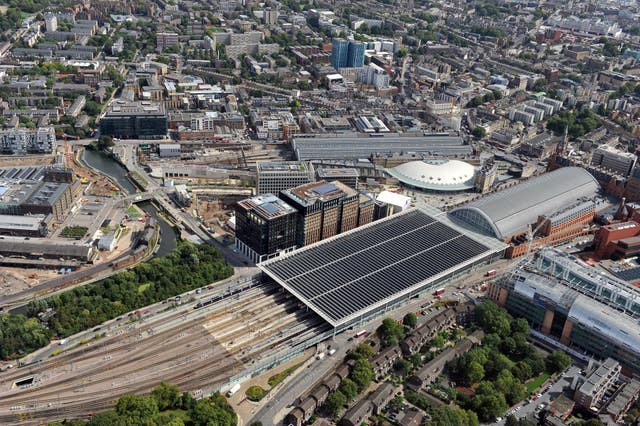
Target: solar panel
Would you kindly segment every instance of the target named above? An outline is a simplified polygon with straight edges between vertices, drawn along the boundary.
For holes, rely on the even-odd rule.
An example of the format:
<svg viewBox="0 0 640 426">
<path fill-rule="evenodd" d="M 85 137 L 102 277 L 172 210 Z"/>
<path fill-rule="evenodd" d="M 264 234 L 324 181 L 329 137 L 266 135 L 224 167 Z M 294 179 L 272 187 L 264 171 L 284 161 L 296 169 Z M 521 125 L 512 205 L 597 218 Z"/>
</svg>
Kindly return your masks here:
<svg viewBox="0 0 640 426">
<path fill-rule="evenodd" d="M 416 209 L 407 212 L 313 245 L 280 258 L 273 259 L 260 264 L 260 268 L 334 326 L 340 325 L 385 303 L 423 286 L 461 268 L 462 263 L 484 257 L 496 250 L 436 219 L 422 210 Z"/>
<path fill-rule="evenodd" d="M 314 191 L 322 196 L 335 191 L 337 190 L 336 186 L 328 183 L 322 185 L 320 185 L 312 189 L 314 190 Z"/>
<path fill-rule="evenodd" d="M 264 203 L 260 206 L 260 207 L 272 214 L 276 214 L 280 209 L 278 206 L 272 203 L 268 202 Z"/>
</svg>

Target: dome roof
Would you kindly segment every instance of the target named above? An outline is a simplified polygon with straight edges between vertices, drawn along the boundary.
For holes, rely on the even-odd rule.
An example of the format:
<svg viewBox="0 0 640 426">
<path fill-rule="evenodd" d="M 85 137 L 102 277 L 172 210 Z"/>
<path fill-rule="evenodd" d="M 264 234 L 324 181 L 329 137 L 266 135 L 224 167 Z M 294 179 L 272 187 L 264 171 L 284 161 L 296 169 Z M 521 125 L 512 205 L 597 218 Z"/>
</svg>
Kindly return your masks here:
<svg viewBox="0 0 640 426">
<path fill-rule="evenodd" d="M 475 169 L 473 166 L 465 162 L 457 160 L 425 160 L 408 162 L 386 170 L 389 174 L 405 184 L 419 188 L 438 191 L 463 191 L 473 188 Z"/>
</svg>

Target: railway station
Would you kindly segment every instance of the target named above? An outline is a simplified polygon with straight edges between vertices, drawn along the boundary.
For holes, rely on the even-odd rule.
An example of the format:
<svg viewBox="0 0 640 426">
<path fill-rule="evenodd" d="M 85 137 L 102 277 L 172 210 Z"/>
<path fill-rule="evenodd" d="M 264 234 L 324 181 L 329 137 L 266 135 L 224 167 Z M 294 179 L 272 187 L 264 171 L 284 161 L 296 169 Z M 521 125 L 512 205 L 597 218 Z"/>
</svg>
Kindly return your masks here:
<svg viewBox="0 0 640 426">
<path fill-rule="evenodd" d="M 496 239 L 480 235 L 459 227 L 449 221 L 444 213 L 427 206 L 421 206 L 350 231 L 259 264 L 262 271 L 330 324 L 336 333 L 365 322 L 373 317 L 394 309 L 411 299 L 432 291 L 445 283 L 502 257 L 507 245 Z"/>
</svg>

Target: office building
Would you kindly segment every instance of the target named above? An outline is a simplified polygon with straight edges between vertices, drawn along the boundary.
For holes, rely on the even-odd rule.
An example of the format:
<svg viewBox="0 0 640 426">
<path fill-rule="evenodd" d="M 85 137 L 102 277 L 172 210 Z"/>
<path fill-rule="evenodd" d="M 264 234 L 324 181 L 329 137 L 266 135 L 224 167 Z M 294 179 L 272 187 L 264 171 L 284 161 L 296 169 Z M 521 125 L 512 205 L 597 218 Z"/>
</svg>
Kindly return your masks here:
<svg viewBox="0 0 640 426">
<path fill-rule="evenodd" d="M 265 194 L 241 201 L 236 205 L 236 248 L 256 263 L 292 250 L 296 247 L 297 211 L 292 207 L 272 194 Z"/>
<path fill-rule="evenodd" d="M 179 41 L 178 34 L 173 32 L 159 32 L 156 36 L 156 48 L 161 52 L 168 48 L 179 48 Z"/>
<path fill-rule="evenodd" d="M 598 166 L 616 173 L 624 177 L 628 177 L 636 162 L 636 155 L 632 153 L 624 152 L 609 145 L 602 145 L 596 149 L 592 157 L 591 165 Z"/>
<path fill-rule="evenodd" d="M 292 161 L 288 162 L 283 161 L 279 162 L 258 162 L 256 166 L 257 172 L 257 195 L 268 193 L 278 194 L 282 191 L 310 183 L 315 181 L 314 170 L 313 165 L 307 161 Z"/>
<path fill-rule="evenodd" d="M 337 70 L 347 66 L 348 62 L 349 41 L 341 39 L 334 39 L 332 43 L 331 63 L 333 67 Z"/>
<path fill-rule="evenodd" d="M 100 120 L 100 131 L 102 135 L 107 135 L 120 138 L 141 139 L 150 139 L 165 136 L 167 132 L 167 116 L 163 103 L 139 102 L 129 102 L 118 100 L 108 106 L 104 115 Z"/>
<path fill-rule="evenodd" d="M 29 154 L 34 153 L 43 154 L 52 153 L 56 140 L 55 132 L 53 127 L 40 127 L 36 129 L 16 128 L 11 128 L 0 131 L 0 151 L 4 154 Z"/>
<path fill-rule="evenodd" d="M 321 181 L 282 191 L 279 197 L 298 211 L 297 246 L 305 246 L 322 240 L 357 227 L 358 217 L 359 197 L 357 191 L 337 181 L 329 182 Z"/>
<path fill-rule="evenodd" d="M 600 269 L 596 269 L 573 257 L 556 249 L 548 248 L 539 251 L 533 256 L 514 266 L 512 273 L 490 284 L 488 296 L 507 309 L 513 316 L 526 318 L 534 333 L 552 338 L 566 346 L 572 355 L 585 358 L 585 354 L 601 360 L 612 358 L 620 363 L 624 374 L 640 374 L 640 330 L 637 325 L 640 314 L 640 289 Z"/>
</svg>

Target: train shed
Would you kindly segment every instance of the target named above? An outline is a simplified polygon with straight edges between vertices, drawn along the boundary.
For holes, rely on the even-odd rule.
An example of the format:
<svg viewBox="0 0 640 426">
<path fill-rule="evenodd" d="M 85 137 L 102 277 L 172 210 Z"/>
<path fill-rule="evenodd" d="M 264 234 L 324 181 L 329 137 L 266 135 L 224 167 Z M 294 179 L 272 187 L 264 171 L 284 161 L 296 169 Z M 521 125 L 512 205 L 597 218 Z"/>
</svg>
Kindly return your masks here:
<svg viewBox="0 0 640 426">
<path fill-rule="evenodd" d="M 258 264 L 262 271 L 330 324 L 337 333 L 399 306 L 412 298 L 425 294 L 453 279 L 502 257 L 506 245 L 496 239 L 473 233 L 450 222 L 444 213 L 429 206 L 420 206 L 403 212 Z"/>
</svg>

